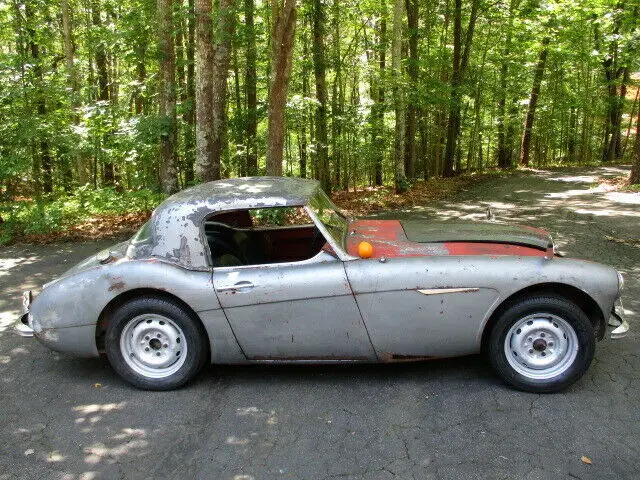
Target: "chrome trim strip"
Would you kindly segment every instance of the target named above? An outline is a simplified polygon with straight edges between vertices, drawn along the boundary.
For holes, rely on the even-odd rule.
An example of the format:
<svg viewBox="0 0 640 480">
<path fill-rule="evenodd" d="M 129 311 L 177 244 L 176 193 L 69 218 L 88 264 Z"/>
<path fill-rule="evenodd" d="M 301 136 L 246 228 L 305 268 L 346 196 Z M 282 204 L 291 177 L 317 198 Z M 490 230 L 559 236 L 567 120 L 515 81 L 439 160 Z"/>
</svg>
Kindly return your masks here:
<svg viewBox="0 0 640 480">
<path fill-rule="evenodd" d="M 471 287 L 469 288 L 447 288 L 425 289 L 418 289 L 417 291 L 422 294 L 427 295 L 445 294 L 452 293 L 475 292 L 479 291 L 479 288 L 475 287 Z"/>
</svg>

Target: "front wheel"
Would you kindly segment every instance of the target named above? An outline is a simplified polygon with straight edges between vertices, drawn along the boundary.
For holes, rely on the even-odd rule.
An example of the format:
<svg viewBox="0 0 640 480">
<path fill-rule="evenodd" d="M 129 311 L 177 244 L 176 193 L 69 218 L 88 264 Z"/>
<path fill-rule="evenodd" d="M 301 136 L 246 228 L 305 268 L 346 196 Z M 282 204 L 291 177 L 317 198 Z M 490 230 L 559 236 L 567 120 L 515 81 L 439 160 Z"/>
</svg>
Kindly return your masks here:
<svg viewBox="0 0 640 480">
<path fill-rule="evenodd" d="M 593 327 L 587 316 L 577 305 L 562 297 L 547 295 L 527 298 L 512 305 L 500 316 L 490 334 L 488 350 L 491 364 L 504 381 L 521 390 L 538 393 L 560 391 L 578 380 L 587 370 L 592 360 L 595 350 L 595 337 Z"/>
<path fill-rule="evenodd" d="M 155 297 L 142 297 L 128 302 L 117 309 L 111 317 L 105 336 L 105 347 L 108 359 L 115 370 L 129 383 L 141 389 L 154 390 L 169 390 L 180 387 L 194 377 L 205 363 L 207 350 L 204 331 L 200 324 L 187 313 L 179 304 L 168 299 Z"/>
</svg>

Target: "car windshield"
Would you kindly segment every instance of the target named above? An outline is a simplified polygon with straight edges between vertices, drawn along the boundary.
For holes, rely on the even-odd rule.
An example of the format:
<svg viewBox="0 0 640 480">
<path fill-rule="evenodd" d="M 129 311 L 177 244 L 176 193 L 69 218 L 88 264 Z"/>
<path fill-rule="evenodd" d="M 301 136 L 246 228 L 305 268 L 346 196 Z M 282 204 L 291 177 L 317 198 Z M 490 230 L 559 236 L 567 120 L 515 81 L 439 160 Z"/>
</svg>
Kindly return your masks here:
<svg viewBox="0 0 640 480">
<path fill-rule="evenodd" d="M 346 238 L 348 227 L 348 221 L 346 217 L 332 202 L 329 198 L 323 191 L 320 190 L 310 199 L 309 206 L 326 228 L 331 236 L 342 250 L 346 250 Z"/>
</svg>

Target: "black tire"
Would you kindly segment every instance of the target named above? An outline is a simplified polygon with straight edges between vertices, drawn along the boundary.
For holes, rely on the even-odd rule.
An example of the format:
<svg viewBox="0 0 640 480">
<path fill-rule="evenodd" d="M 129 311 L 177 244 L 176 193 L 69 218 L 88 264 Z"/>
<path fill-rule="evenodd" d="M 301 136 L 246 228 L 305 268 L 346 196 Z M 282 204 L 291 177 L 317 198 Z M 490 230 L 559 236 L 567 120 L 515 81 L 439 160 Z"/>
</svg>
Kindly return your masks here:
<svg viewBox="0 0 640 480">
<path fill-rule="evenodd" d="M 520 390 L 537 393 L 549 393 L 563 390 L 580 378 L 587 371 L 595 352 L 595 335 L 593 326 L 584 312 L 576 305 L 564 297 L 552 295 L 537 295 L 520 300 L 510 306 L 502 313 L 493 327 L 488 340 L 488 352 L 490 361 L 497 374 L 507 383 Z M 554 360 L 559 363 L 549 366 L 543 363 Z"/>
<path fill-rule="evenodd" d="M 207 361 L 208 355 L 208 345 L 206 333 L 198 320 L 193 318 L 179 303 L 166 298 L 151 296 L 144 296 L 127 302 L 121 306 L 111 315 L 105 337 L 105 348 L 110 364 L 123 379 L 135 387 L 146 390 L 172 390 L 184 385 L 198 373 Z M 155 354 L 159 361 L 173 362 L 162 368 L 148 362 L 156 360 Z M 127 339 L 122 340 L 125 330 Z M 132 360 L 126 360 L 125 355 L 129 356 Z M 133 342 L 136 337 L 140 342 Z M 183 352 L 187 353 L 180 357 Z M 147 341 L 146 345 L 141 343 Z"/>
</svg>

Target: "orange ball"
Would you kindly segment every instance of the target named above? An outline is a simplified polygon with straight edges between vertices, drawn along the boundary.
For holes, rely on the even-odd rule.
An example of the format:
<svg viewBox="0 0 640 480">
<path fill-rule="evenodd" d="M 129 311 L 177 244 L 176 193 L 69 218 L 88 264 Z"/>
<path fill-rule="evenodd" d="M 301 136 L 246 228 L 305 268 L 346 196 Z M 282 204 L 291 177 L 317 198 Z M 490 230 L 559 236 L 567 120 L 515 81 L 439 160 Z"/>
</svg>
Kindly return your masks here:
<svg viewBox="0 0 640 480">
<path fill-rule="evenodd" d="M 373 252 L 373 246 L 369 242 L 363 241 L 358 244 L 358 253 L 361 258 L 369 258 L 372 256 Z"/>
</svg>

